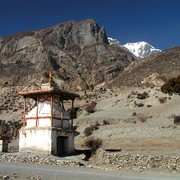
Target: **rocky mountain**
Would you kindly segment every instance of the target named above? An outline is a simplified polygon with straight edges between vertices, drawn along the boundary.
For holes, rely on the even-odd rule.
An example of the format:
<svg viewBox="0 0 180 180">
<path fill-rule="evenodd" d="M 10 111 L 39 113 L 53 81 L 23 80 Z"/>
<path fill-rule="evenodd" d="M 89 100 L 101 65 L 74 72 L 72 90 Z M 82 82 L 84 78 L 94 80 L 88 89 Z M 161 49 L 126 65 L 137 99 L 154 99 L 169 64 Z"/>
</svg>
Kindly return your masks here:
<svg viewBox="0 0 180 180">
<path fill-rule="evenodd" d="M 132 54 L 119 47 L 113 47 L 109 45 L 106 33 L 103 27 L 100 27 L 97 22 L 91 19 L 88 19 L 80 22 L 71 21 L 53 26 L 49 28 L 28 32 L 21 33 L 6 37 L 0 39 L 0 65 L 1 75 L 0 84 L 13 85 L 31 85 L 35 83 L 39 84 L 48 79 L 49 70 L 52 66 L 54 70 L 54 78 L 57 84 L 66 89 L 86 89 L 92 85 L 94 86 L 113 78 L 123 71 L 124 68 L 130 64 L 135 58 Z"/>
<path fill-rule="evenodd" d="M 141 42 L 129 43 L 122 45 L 120 43 L 117 39 L 114 39 L 110 37 L 108 37 L 108 41 L 110 45 L 118 47 L 120 47 L 124 48 L 124 49 L 129 51 L 134 54 L 137 58 L 144 58 L 157 53 L 160 52 L 162 51 L 159 49 L 154 48 L 154 47 L 146 42 L 142 41 Z"/>
<path fill-rule="evenodd" d="M 137 57 L 140 58 L 144 58 L 157 53 L 162 51 L 159 49 L 154 48 L 154 47 L 146 42 L 142 41 L 141 42 L 129 43 L 128 43 L 124 45 L 123 46 L 129 50 L 131 52 Z"/>
<path fill-rule="evenodd" d="M 174 47 L 176 48 L 169 49 L 156 54 L 146 58 L 145 59 L 133 62 L 119 75 L 110 83 L 112 84 L 110 85 L 119 87 L 124 86 L 134 86 L 138 87 L 143 86 L 160 86 L 164 84 L 168 79 L 178 76 L 180 73 L 180 47 Z"/>
<path fill-rule="evenodd" d="M 6 37 L 0 39 L 0 73 L 1 71 L 0 88 L 1 95 L 0 98 L 0 113 L 4 111 L 15 112 L 23 107 L 23 103 L 17 95 L 18 91 L 31 90 L 39 88 L 42 82 L 48 82 L 50 69 L 53 68 L 53 78 L 59 87 L 66 90 L 85 90 L 89 88 L 93 88 L 99 85 L 109 85 L 117 87 L 124 86 L 128 86 L 157 85 L 161 84 L 169 78 L 179 73 L 180 61 L 179 62 L 180 52 L 179 47 L 158 53 L 142 60 L 136 62 L 136 57 L 130 52 L 121 47 L 110 45 L 104 28 L 98 25 L 98 23 L 91 19 L 89 19 L 79 22 L 71 21 L 53 26 L 48 28 L 29 32 L 20 33 Z M 17 101 L 17 105 L 13 103 Z"/>
</svg>

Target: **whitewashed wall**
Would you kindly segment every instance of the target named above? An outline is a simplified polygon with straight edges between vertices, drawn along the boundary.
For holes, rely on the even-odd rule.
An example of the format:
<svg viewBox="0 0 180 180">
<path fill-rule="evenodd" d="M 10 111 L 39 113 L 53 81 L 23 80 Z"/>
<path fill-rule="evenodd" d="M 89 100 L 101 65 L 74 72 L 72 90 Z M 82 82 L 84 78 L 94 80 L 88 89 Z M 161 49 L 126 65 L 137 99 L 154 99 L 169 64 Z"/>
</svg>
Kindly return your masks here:
<svg viewBox="0 0 180 180">
<path fill-rule="evenodd" d="M 23 130 L 23 128 L 20 129 L 19 146 L 19 151 L 26 151 L 30 150 L 35 151 L 39 150 L 45 152 L 49 154 L 51 153 L 51 129 L 37 129 L 39 130 L 33 129 L 29 129 Z"/>
<path fill-rule="evenodd" d="M 19 137 L 19 151 L 22 152 L 26 152 L 31 151 L 44 153 L 48 154 L 52 154 L 51 153 L 55 155 L 57 154 L 57 137 L 60 136 L 64 136 L 68 138 L 67 140 L 67 144 L 65 144 L 65 146 L 66 154 L 70 154 L 74 152 L 74 136 L 73 132 L 69 132 L 53 130 L 49 128 L 50 129 L 41 129 L 37 128 L 31 129 L 25 129 L 21 128 L 20 130 Z"/>
</svg>

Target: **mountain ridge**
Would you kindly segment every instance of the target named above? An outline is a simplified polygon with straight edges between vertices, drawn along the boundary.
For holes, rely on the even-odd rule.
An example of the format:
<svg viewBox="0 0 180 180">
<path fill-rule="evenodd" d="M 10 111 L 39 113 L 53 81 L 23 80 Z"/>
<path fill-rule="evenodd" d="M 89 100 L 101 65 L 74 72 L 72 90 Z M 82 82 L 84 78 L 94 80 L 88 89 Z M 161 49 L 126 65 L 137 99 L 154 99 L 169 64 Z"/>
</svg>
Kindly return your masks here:
<svg viewBox="0 0 180 180">
<path fill-rule="evenodd" d="M 0 60 L 2 77 L 0 81 L 2 85 L 7 82 L 10 85 L 26 85 L 35 83 L 40 84 L 48 79 L 48 74 L 51 67 L 54 69 L 54 78 L 57 84 L 63 88 L 68 89 L 81 90 L 86 89 L 92 85 L 95 86 L 108 80 L 113 78 L 123 71 L 123 69 L 132 61 L 136 58 L 130 53 L 119 47 L 113 47 L 109 45 L 105 29 L 102 27 L 95 21 L 91 19 L 88 19 L 80 22 L 70 21 L 47 28 L 33 31 L 20 33 L 6 37 L 1 39 L 0 44 Z"/>
<path fill-rule="evenodd" d="M 137 58 L 144 58 L 157 53 L 162 51 L 159 49 L 154 48 L 153 46 L 148 43 L 144 41 L 142 41 L 131 43 L 127 43 L 123 45 L 121 45 L 119 41 L 116 39 L 109 37 L 108 38 L 109 44 L 113 46 L 121 47 L 129 51 L 134 54 Z"/>
</svg>

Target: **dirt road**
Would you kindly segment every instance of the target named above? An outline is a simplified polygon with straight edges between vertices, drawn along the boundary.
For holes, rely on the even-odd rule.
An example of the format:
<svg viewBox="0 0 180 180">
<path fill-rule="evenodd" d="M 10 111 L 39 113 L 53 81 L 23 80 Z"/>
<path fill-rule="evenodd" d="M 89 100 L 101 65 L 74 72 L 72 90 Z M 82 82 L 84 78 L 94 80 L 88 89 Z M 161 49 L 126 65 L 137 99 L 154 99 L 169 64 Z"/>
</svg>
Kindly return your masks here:
<svg viewBox="0 0 180 180">
<path fill-rule="evenodd" d="M 70 179 L 77 180 L 110 180 L 108 179 L 115 180 L 125 180 L 123 179 L 130 180 L 134 179 L 149 180 L 155 180 L 159 179 L 168 180 L 176 180 L 180 179 L 180 175 L 167 173 L 168 174 L 157 172 L 146 172 L 140 173 L 136 172 L 120 171 L 109 171 L 94 169 L 79 167 L 80 168 L 64 167 L 45 165 L 26 164 L 18 163 L 14 163 L 0 162 L 0 179 L 2 179 L 6 177 L 4 176 L 10 176 L 7 178 L 11 179 L 22 180 L 34 179 L 39 180 L 72 180 Z"/>
</svg>

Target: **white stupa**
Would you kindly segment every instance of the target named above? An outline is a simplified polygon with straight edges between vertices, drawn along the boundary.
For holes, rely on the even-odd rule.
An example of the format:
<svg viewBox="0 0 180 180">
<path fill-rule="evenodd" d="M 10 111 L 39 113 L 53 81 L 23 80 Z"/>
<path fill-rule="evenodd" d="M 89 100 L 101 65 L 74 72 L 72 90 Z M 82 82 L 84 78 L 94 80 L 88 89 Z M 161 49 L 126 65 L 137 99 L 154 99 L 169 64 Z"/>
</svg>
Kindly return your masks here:
<svg viewBox="0 0 180 180">
<path fill-rule="evenodd" d="M 19 152 L 27 151 L 42 152 L 47 154 L 60 155 L 65 155 L 70 154 L 74 152 L 74 130 L 72 129 L 73 121 L 70 117 L 66 112 L 64 106 L 64 101 L 71 101 L 72 111 L 74 110 L 74 102 L 75 98 L 79 97 L 79 95 L 56 88 L 54 84 L 50 81 L 49 83 L 42 84 L 41 90 L 31 91 L 26 92 L 22 92 L 18 93 L 24 97 L 24 106 L 23 119 L 22 117 L 23 124 L 19 134 Z M 36 100 L 36 106 L 28 112 L 26 106 L 26 99 L 29 98 Z"/>
</svg>

